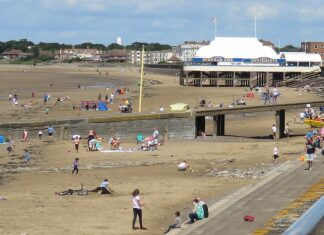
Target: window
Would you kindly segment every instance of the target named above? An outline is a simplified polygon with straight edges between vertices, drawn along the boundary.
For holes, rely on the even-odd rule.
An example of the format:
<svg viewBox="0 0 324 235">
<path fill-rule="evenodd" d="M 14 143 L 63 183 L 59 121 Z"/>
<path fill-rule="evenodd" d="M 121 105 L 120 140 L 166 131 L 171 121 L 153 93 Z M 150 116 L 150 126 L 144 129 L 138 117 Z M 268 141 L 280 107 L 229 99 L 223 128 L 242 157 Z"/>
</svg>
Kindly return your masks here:
<svg viewBox="0 0 324 235">
<path fill-rule="evenodd" d="M 314 48 L 317 49 L 318 47 L 317 43 L 316 45 L 315 43 Z"/>
</svg>

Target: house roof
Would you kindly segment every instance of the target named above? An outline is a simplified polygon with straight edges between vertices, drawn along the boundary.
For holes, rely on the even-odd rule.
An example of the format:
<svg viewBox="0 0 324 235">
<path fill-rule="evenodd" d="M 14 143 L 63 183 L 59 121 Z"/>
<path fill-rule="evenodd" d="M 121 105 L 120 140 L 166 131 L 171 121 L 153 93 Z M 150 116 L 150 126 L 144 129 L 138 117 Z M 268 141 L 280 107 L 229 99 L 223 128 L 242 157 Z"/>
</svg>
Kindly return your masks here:
<svg viewBox="0 0 324 235">
<path fill-rule="evenodd" d="M 127 56 L 127 52 L 123 50 L 115 49 L 116 50 L 111 50 L 104 53 L 103 56 L 110 57 L 125 57 Z"/>
<path fill-rule="evenodd" d="M 224 58 L 238 58 L 255 59 L 264 57 L 274 59 L 278 59 L 279 55 L 271 48 L 269 46 L 265 46 L 256 38 L 232 37 L 216 37 L 210 44 L 199 49 L 196 54 L 196 57 L 201 58 L 223 57 Z"/>
<path fill-rule="evenodd" d="M 3 52 L 2 55 L 17 55 L 17 56 L 22 54 L 24 53 L 20 50 L 15 49 L 11 49 L 11 50 Z"/>
</svg>

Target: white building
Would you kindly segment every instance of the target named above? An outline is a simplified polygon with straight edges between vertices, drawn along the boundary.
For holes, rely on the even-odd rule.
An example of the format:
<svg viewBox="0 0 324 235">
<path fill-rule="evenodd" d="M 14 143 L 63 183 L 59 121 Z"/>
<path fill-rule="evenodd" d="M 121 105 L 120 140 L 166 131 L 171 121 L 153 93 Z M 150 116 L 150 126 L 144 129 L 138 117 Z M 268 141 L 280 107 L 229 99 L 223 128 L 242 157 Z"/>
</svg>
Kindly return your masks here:
<svg viewBox="0 0 324 235">
<path fill-rule="evenodd" d="M 196 54 L 195 59 L 201 59 L 205 62 L 212 62 L 218 65 L 244 65 L 271 64 L 278 65 L 277 60 L 281 58 L 272 47 L 266 46 L 256 38 L 230 37 L 216 37 L 210 44 L 199 49 Z"/>
<path fill-rule="evenodd" d="M 185 62 L 190 61 L 194 58 L 197 52 L 200 48 L 205 46 L 209 44 L 211 42 L 207 41 L 199 41 L 201 42 L 193 41 L 185 41 L 185 42 L 177 47 L 176 55 L 180 60 Z"/>
<path fill-rule="evenodd" d="M 172 50 L 165 50 L 161 51 L 145 51 L 144 54 L 144 64 L 158 64 L 161 62 L 169 60 L 174 54 L 174 51 Z M 140 64 L 141 62 L 141 55 L 142 51 L 137 51 L 131 50 L 133 51 L 128 51 L 127 59 L 128 63 L 133 64 Z"/>
<path fill-rule="evenodd" d="M 71 48 L 73 49 L 66 49 L 56 50 L 55 53 L 55 58 L 58 59 L 62 60 L 65 59 L 70 59 L 79 58 L 83 60 L 99 61 L 100 60 L 100 56 L 103 54 L 103 51 L 95 49 L 77 49 Z"/>
<path fill-rule="evenodd" d="M 116 42 L 118 45 L 122 45 L 122 38 L 121 37 L 117 37 Z"/>
<path fill-rule="evenodd" d="M 280 52 L 280 57 L 286 60 L 287 67 L 288 66 L 321 66 L 322 64 L 322 59 L 320 54 L 311 53 L 299 52 L 282 52 L 281 54 Z"/>
</svg>

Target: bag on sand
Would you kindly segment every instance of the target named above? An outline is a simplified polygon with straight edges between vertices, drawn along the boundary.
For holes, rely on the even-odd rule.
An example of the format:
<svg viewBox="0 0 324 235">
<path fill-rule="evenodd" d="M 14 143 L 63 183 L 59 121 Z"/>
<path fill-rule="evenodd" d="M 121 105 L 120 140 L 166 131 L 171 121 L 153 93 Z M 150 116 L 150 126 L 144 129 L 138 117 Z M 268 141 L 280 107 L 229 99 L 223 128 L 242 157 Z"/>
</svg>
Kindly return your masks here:
<svg viewBox="0 0 324 235">
<path fill-rule="evenodd" d="M 253 222 L 255 219 L 255 217 L 250 215 L 246 215 L 245 217 L 244 215 L 244 220 L 248 222 Z"/>
</svg>

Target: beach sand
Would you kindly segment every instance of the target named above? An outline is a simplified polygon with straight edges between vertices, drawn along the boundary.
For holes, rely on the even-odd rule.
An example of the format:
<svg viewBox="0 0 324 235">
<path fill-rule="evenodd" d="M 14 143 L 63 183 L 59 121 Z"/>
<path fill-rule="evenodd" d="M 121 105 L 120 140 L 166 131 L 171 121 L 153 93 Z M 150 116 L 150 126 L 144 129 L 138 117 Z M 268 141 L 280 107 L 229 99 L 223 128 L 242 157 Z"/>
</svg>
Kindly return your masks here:
<svg viewBox="0 0 324 235">
<path fill-rule="evenodd" d="M 0 196 L 4 196 L 8 199 L 0 202 L 0 234 L 162 234 L 169 224 L 173 223 L 173 215 L 176 210 L 181 210 L 183 220 L 187 219 L 193 197 L 200 197 L 209 202 L 214 202 L 242 187 L 260 181 L 259 177 L 218 177 L 207 174 L 213 169 L 224 170 L 239 169 L 247 171 L 257 170 L 266 172 L 273 169 L 272 154 L 275 143 L 267 137 L 271 132 L 271 126 L 276 121 L 272 112 L 242 117 L 230 116 L 226 121 L 226 136 L 215 140 L 211 138 L 192 140 L 169 140 L 156 151 L 120 153 L 87 152 L 82 143 L 79 155 L 75 153 L 72 141 L 58 141 L 56 135 L 54 143 L 49 143 L 45 136 L 43 140 L 31 139 L 29 143 L 21 143 L 16 139 L 16 151 L 12 157 L 7 156 L 6 145 L 0 145 L 0 162 L 2 171 L 7 172 L 0 175 Z M 100 68 L 80 67 L 73 65 L 57 65 L 40 67 L 5 66 L 0 67 L 1 95 L 0 104 L 2 108 L 0 116 L 2 123 L 20 120 L 45 120 L 103 115 L 95 111 L 72 111 L 73 104 L 79 104 L 81 100 L 96 100 L 100 92 L 103 98 L 106 93 L 106 86 L 111 86 L 109 91 L 127 86 L 130 90 L 128 94 L 116 97 L 116 101 L 110 106 L 112 110 L 104 115 L 118 115 L 117 110 L 118 104 L 131 97 L 136 111 L 138 107 L 138 87 L 136 83 L 139 77 L 138 68 Z M 217 88 L 183 87 L 178 85 L 178 78 L 174 76 L 146 72 L 145 78 L 160 82 L 156 85 L 147 85 L 144 89 L 143 112 L 157 112 L 160 106 L 167 108 L 172 103 L 183 102 L 195 107 L 199 98 L 204 97 L 216 104 L 221 102 L 227 105 L 246 94 L 248 88 Z M 303 154 L 303 134 L 310 128 L 306 125 L 292 122 L 294 113 L 298 118 L 298 111 L 287 113 L 286 120 L 290 125 L 294 135 L 286 144 L 283 139 L 278 142 L 281 163 L 290 160 L 295 160 Z M 131 192 L 136 188 L 140 188 L 141 198 L 145 204 L 143 208 L 143 222 L 148 231 L 132 231 L 131 226 L 132 217 Z M 82 181 L 86 189 L 96 188 L 104 178 L 108 178 L 114 193 L 110 195 L 99 195 L 95 193 L 84 196 L 73 195 L 58 196 L 53 193 L 69 189 L 79 189 Z M 286 88 L 279 88 L 283 95 L 278 102 L 290 102 L 319 100 L 313 93 L 301 96 L 296 91 Z M 31 101 L 31 92 L 37 93 L 32 109 L 13 108 L 8 100 L 8 93 L 18 93 L 20 105 Z M 68 94 L 72 101 L 58 104 L 50 103 L 50 114 L 46 115 L 42 99 L 45 92 L 50 93 L 53 101 Z M 187 160 L 195 172 L 179 172 L 176 167 L 179 160 Z M 80 175 L 71 175 L 74 157 L 80 157 Z M 26 165 L 21 158 L 25 148 L 31 150 L 32 164 Z M 127 140 L 122 143 L 123 148 L 136 148 L 136 142 Z M 259 98 L 247 101 L 248 105 L 263 104 Z M 211 132 L 211 124 L 207 122 L 207 132 Z M 249 136 L 260 136 L 260 139 L 244 138 Z M 79 83 L 84 89 L 77 89 Z M 105 141 L 104 148 L 109 147 Z M 53 87 L 48 85 L 54 81 Z"/>
</svg>

